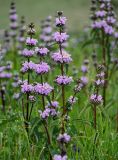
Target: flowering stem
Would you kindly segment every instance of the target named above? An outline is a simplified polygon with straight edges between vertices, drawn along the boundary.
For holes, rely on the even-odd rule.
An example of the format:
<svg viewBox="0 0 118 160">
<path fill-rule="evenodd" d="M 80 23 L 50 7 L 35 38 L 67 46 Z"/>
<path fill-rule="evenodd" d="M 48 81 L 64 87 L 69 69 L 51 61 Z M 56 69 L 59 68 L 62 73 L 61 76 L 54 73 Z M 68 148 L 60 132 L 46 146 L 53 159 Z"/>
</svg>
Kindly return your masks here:
<svg viewBox="0 0 118 160">
<path fill-rule="evenodd" d="M 29 126 L 28 122 L 29 118 L 29 93 L 27 93 L 27 100 L 26 113 L 26 130 L 28 134 L 28 132 L 29 128 L 28 130 Z M 30 82 L 30 75 L 28 71 L 28 85 Z M 28 64 L 30 60 L 28 57 Z"/>
<path fill-rule="evenodd" d="M 22 109 L 23 117 L 25 120 L 25 116 L 24 107 L 24 99 L 22 97 Z M 22 83 L 23 81 L 23 73 L 22 75 Z"/>
<path fill-rule="evenodd" d="M 105 108 L 106 102 L 106 80 L 107 76 L 106 69 L 106 54 L 105 41 L 105 34 L 103 29 L 102 32 L 102 52 L 103 60 L 103 64 L 105 68 L 105 77 L 104 75 L 105 81 L 103 89 L 103 104 Z"/>
<path fill-rule="evenodd" d="M 17 39 L 13 38 L 13 42 L 14 46 L 13 45 L 13 50 L 14 56 L 13 54 L 14 58 L 14 69 L 18 68 L 17 67 L 16 54 L 16 40 Z"/>
<path fill-rule="evenodd" d="M 47 121 L 45 120 L 43 124 L 45 129 L 48 141 L 48 144 L 51 145 L 51 141 L 50 134 L 49 134 Z M 45 108 L 45 98 L 43 94 L 42 96 L 42 104 L 44 110 Z M 41 74 L 41 84 L 43 84 L 43 76 Z M 50 152 L 50 151 L 49 149 L 50 159 L 51 160 L 52 160 L 52 156 Z"/>
<path fill-rule="evenodd" d="M 66 114 L 65 101 L 65 88 L 63 84 L 62 85 L 62 101 L 63 107 L 62 120 L 62 132 L 61 130 L 62 134 L 63 134 L 65 130 L 64 127 L 64 115 Z M 64 66 L 62 62 L 61 67 L 61 73 L 63 77 L 64 74 Z M 61 43 L 59 45 L 60 53 L 63 57 L 62 52 L 62 48 Z M 60 32 L 61 34 L 61 30 L 60 28 Z"/>
<path fill-rule="evenodd" d="M 96 105 L 93 106 L 94 119 L 94 127 L 96 130 Z"/>
</svg>

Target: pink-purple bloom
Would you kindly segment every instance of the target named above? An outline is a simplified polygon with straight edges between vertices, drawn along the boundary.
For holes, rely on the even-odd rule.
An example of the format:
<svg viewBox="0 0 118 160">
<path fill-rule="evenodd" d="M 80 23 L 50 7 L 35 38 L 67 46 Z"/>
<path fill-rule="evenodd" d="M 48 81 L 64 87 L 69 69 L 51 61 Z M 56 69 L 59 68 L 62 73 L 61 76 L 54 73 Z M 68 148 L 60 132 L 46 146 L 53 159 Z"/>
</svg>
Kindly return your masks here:
<svg viewBox="0 0 118 160">
<path fill-rule="evenodd" d="M 0 74 L 0 78 L 6 79 L 5 78 L 7 79 L 8 77 L 8 79 L 12 77 L 12 74 L 10 73 L 5 72 L 1 72 Z"/>
<path fill-rule="evenodd" d="M 21 72 L 25 73 L 25 72 L 34 70 L 36 65 L 36 64 L 31 61 L 29 62 L 28 63 L 27 61 L 22 64 Z"/>
<path fill-rule="evenodd" d="M 101 17 L 100 18 L 105 16 L 106 15 L 106 11 L 102 10 L 104 11 L 98 11 L 95 13 L 97 17 Z"/>
<path fill-rule="evenodd" d="M 40 110 L 39 109 L 39 113 L 42 119 L 47 119 L 45 118 L 49 117 L 50 113 L 50 108 L 46 108 L 43 112 Z"/>
<path fill-rule="evenodd" d="M 70 63 L 72 60 L 71 55 L 66 52 L 67 51 L 62 50 L 62 53 L 58 52 L 53 53 L 52 56 L 51 56 L 54 61 L 60 63 Z"/>
<path fill-rule="evenodd" d="M 112 35 L 114 32 L 114 30 L 112 26 L 107 25 L 104 29 L 105 33 L 109 35 Z"/>
<path fill-rule="evenodd" d="M 67 18 L 65 17 L 60 17 L 56 18 L 56 21 L 55 22 L 57 26 L 60 25 L 58 26 L 64 25 L 65 25 L 65 24 L 67 20 Z"/>
<path fill-rule="evenodd" d="M 31 57 L 35 54 L 34 50 L 29 50 L 26 48 L 22 51 L 22 55 L 26 57 Z"/>
<path fill-rule="evenodd" d="M 36 46 L 37 42 L 38 43 L 37 39 L 32 38 L 28 37 L 26 40 L 26 44 L 30 46 Z"/>
<path fill-rule="evenodd" d="M 58 75 L 55 81 L 58 83 L 56 84 L 62 85 L 66 85 L 71 83 L 73 79 L 71 78 L 73 77 L 69 77 L 64 75 L 60 75 L 59 77 Z"/>
<path fill-rule="evenodd" d="M 35 51 L 37 51 L 35 52 L 41 56 L 43 56 L 48 55 L 46 54 L 50 51 L 45 47 L 36 47 Z"/>
<path fill-rule="evenodd" d="M 55 154 L 57 155 L 54 155 L 53 160 L 67 160 L 67 156 L 65 155 L 63 156 L 59 155 Z"/>
<path fill-rule="evenodd" d="M 93 93 L 90 97 L 91 104 L 92 103 L 96 105 L 100 104 L 101 103 L 103 99 L 101 95 L 94 94 Z"/>
<path fill-rule="evenodd" d="M 50 107 L 58 108 L 59 106 L 59 102 L 55 101 L 50 101 L 52 102 L 47 105 Z"/>
<path fill-rule="evenodd" d="M 34 89 L 35 93 L 47 96 L 53 89 L 53 87 L 52 87 L 47 83 L 39 84 L 38 82 L 34 87 Z"/>
<path fill-rule="evenodd" d="M 50 68 L 50 67 L 47 63 L 43 62 L 39 63 L 41 64 L 36 64 L 35 67 L 35 69 L 34 69 L 37 74 L 43 74 L 49 72 Z"/>
<path fill-rule="evenodd" d="M 82 83 L 85 85 L 88 83 L 88 78 L 85 76 L 83 76 L 80 78 Z"/>
<path fill-rule="evenodd" d="M 21 92 L 24 93 L 30 93 L 34 91 L 34 86 L 32 84 L 28 84 L 28 82 L 26 80 L 21 86 Z"/>
<path fill-rule="evenodd" d="M 55 32 L 53 35 L 54 40 L 59 43 L 62 43 L 66 41 L 69 37 L 70 36 L 65 33 Z"/>
<path fill-rule="evenodd" d="M 75 102 L 76 104 L 76 101 L 79 99 L 77 98 L 78 97 L 70 96 L 68 100 L 68 101 L 72 106 Z"/>
<path fill-rule="evenodd" d="M 66 143 L 70 142 L 71 137 L 69 137 L 71 136 L 66 133 L 62 134 L 59 134 L 58 138 L 57 136 L 57 141 L 61 142 L 65 142 Z"/>
<path fill-rule="evenodd" d="M 18 15 L 16 14 L 11 14 L 10 17 L 9 17 L 11 21 L 16 21 L 18 19 Z"/>
<path fill-rule="evenodd" d="M 81 67 L 81 71 L 84 73 L 87 73 L 88 71 L 88 67 L 86 65 L 82 65 Z"/>
</svg>

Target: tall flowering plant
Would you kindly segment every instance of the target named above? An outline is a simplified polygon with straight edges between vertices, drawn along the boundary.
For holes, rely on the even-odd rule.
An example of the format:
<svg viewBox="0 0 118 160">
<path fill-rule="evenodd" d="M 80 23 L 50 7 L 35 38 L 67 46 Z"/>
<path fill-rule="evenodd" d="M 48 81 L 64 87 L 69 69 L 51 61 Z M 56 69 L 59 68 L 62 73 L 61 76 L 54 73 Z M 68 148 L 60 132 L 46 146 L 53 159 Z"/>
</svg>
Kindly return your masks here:
<svg viewBox="0 0 118 160">
<path fill-rule="evenodd" d="M 102 58 L 102 62 L 105 68 L 105 72 L 104 77 L 105 81 L 103 89 L 103 101 L 104 107 L 106 104 L 106 91 L 108 84 L 110 70 L 110 65 L 112 64 L 112 60 L 111 55 L 113 50 L 112 49 L 112 45 L 111 45 L 114 38 L 115 37 L 117 37 L 116 26 L 116 16 L 112 5 L 111 0 L 100 0 L 98 1 L 92 0 L 92 4 L 91 9 L 92 13 L 91 20 L 92 18 L 92 23 L 91 28 L 92 26 L 92 32 L 94 36 L 94 39 L 96 39 L 97 43 L 101 48 Z M 94 50 L 96 44 L 94 42 Z"/>
<path fill-rule="evenodd" d="M 51 55 L 51 56 L 55 63 L 59 64 L 60 70 L 60 75 L 57 75 L 55 82 L 61 90 L 61 97 L 60 102 L 62 106 L 62 108 L 60 114 L 59 113 L 61 122 L 60 132 L 57 138 L 57 142 L 58 141 L 61 153 L 59 154 L 55 154 L 53 158 L 55 160 L 59 160 L 57 159 L 63 160 L 61 159 L 66 160 L 67 158 L 67 152 L 66 148 L 68 143 L 70 142 L 71 138 L 71 136 L 66 132 L 68 131 L 67 126 L 68 113 L 69 109 L 69 108 L 67 107 L 71 105 L 76 102 L 76 98 L 73 96 L 71 96 L 68 100 L 66 97 L 66 86 L 70 85 L 73 80 L 71 76 L 66 75 L 66 65 L 70 63 L 72 60 L 71 55 L 64 50 L 63 47 L 63 43 L 65 43 L 69 37 L 69 35 L 65 32 L 64 31 L 64 27 L 66 23 L 67 20 L 66 17 L 63 16 L 63 12 L 58 12 L 58 17 L 57 17 L 55 22 L 56 26 L 58 29 L 58 31 L 53 34 L 53 38 L 54 40 L 57 44 L 59 48 L 59 50 Z M 68 105 L 69 103 L 70 105 Z"/>
<path fill-rule="evenodd" d="M 15 70 L 17 65 L 15 64 L 17 63 L 16 58 L 16 52 L 17 38 L 16 40 L 17 36 L 18 22 L 18 15 L 17 14 L 15 2 L 13 2 L 15 1 L 11 2 L 9 14 L 10 24 L 10 35 L 12 39 L 12 44 L 13 50 L 12 48 L 13 52 L 14 55 L 13 56 L 13 62 L 14 68 Z"/>
<path fill-rule="evenodd" d="M 26 103 L 24 104 L 24 96 L 22 99 L 22 105 L 23 115 L 25 123 L 25 127 L 28 134 L 29 127 L 29 123 L 33 107 L 33 103 L 31 103 L 32 104 L 30 108 L 30 103 L 31 102 L 29 101 L 34 102 L 34 96 L 32 96 L 33 91 L 34 93 L 34 87 L 32 83 L 31 85 L 30 79 L 31 81 L 31 77 L 30 77 L 32 72 L 35 68 L 35 62 L 34 64 L 31 60 L 30 62 L 31 56 L 32 58 L 35 53 L 35 49 L 34 49 L 37 44 L 38 41 L 32 37 L 36 34 L 35 33 L 34 25 L 32 22 L 29 26 L 28 32 L 27 32 L 29 36 L 29 37 L 26 38 L 26 44 L 27 48 L 25 48 L 22 52 L 22 56 L 23 56 L 28 60 L 26 61 L 22 64 L 22 66 L 21 71 L 22 75 L 21 92 L 26 95 L 26 101 L 25 101 Z M 27 73 L 27 78 L 25 81 L 24 78 L 23 79 L 25 73 L 26 75 Z"/>
</svg>

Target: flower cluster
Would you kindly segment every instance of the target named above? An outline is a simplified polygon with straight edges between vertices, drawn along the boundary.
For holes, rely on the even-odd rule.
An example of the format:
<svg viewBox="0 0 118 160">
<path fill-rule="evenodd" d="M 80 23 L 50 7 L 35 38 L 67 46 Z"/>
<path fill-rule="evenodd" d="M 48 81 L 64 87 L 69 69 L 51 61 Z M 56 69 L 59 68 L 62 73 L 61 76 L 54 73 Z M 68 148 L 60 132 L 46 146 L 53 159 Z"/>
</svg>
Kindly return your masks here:
<svg viewBox="0 0 118 160">
<path fill-rule="evenodd" d="M 37 47 L 36 46 L 35 51 L 38 55 L 43 56 L 48 55 L 46 54 L 50 51 L 45 47 Z"/>
<path fill-rule="evenodd" d="M 30 46 L 28 47 L 32 46 L 36 46 L 37 42 L 38 42 L 37 39 L 31 38 L 32 37 L 27 37 L 26 42 L 27 46 Z"/>
<path fill-rule="evenodd" d="M 64 33 L 56 32 L 53 34 L 53 38 L 56 42 L 61 43 L 65 42 L 69 37 L 70 36 L 66 34 L 68 33 Z"/>
<path fill-rule="evenodd" d="M 35 53 L 35 51 L 30 49 L 30 50 L 26 48 L 22 51 L 22 55 L 25 57 L 32 57 Z"/>
<path fill-rule="evenodd" d="M 103 1 L 97 1 L 99 2 L 92 1 L 92 8 L 91 8 L 93 16 L 92 14 L 92 18 L 93 22 L 92 24 L 92 28 L 95 29 L 100 29 L 104 30 L 104 33 L 108 35 L 113 35 L 115 31 L 114 29 L 114 25 L 116 21 L 115 14 L 113 10 L 113 9 L 112 5 L 110 1 L 106 1 L 102 0 Z"/>
<path fill-rule="evenodd" d="M 40 117 L 43 119 L 45 119 L 49 117 L 49 116 L 54 117 L 58 115 L 57 108 L 59 107 L 59 103 L 56 101 L 51 101 L 51 102 L 46 105 L 48 106 L 45 106 L 45 110 L 43 111 L 39 110 Z"/>
<path fill-rule="evenodd" d="M 37 74 L 43 74 L 49 72 L 50 68 L 50 67 L 47 63 L 43 62 L 40 62 L 40 64 L 36 64 L 34 69 Z"/>
<path fill-rule="evenodd" d="M 92 104 L 98 105 L 102 103 L 102 96 L 101 95 L 93 94 L 90 96 L 90 100 Z"/>
<path fill-rule="evenodd" d="M 53 88 L 47 83 L 42 83 L 44 84 L 37 83 L 34 87 L 35 94 L 36 93 L 42 95 L 43 95 L 47 96 L 51 91 L 52 93 Z"/>
<path fill-rule="evenodd" d="M 67 156 L 65 154 L 64 156 L 58 155 L 54 155 L 53 160 L 67 160 Z"/>
<path fill-rule="evenodd" d="M 70 138 L 71 139 L 70 135 L 69 135 L 66 133 L 62 134 L 59 134 L 58 138 L 57 136 L 57 141 L 58 141 L 62 143 L 62 142 L 66 143 L 70 142 Z"/>
<path fill-rule="evenodd" d="M 41 32 L 40 39 L 42 43 L 42 46 L 46 46 L 44 47 L 49 46 L 51 45 L 49 44 L 51 44 L 53 40 L 52 37 L 52 33 L 53 29 L 51 25 L 51 23 L 52 17 L 50 16 L 49 15 L 46 19 L 41 22 L 41 30 L 42 28 Z"/>
<path fill-rule="evenodd" d="M 71 55 L 66 52 L 67 51 L 62 50 L 62 53 L 58 52 L 56 52 L 52 54 L 52 58 L 55 62 L 62 63 L 67 63 L 67 64 L 71 62 L 72 60 Z"/>
<path fill-rule="evenodd" d="M 81 85 L 82 83 L 83 87 L 87 85 L 88 83 L 88 77 L 86 75 L 88 72 L 89 66 L 88 68 L 89 60 L 88 59 L 84 59 L 83 65 L 81 66 L 81 70 L 83 74 L 84 75 L 80 77 Z"/>
<path fill-rule="evenodd" d="M 32 84 L 28 84 L 28 82 L 26 80 L 21 86 L 21 92 L 27 94 L 25 93 L 30 93 L 34 92 L 34 86 Z"/>
<path fill-rule="evenodd" d="M 10 17 L 10 23 L 11 21 L 10 26 L 11 30 L 10 34 L 12 37 L 16 37 L 16 31 L 18 27 L 18 22 L 17 24 L 18 18 L 18 16 L 16 12 L 15 2 L 12 2 L 10 8 L 9 15 L 10 13 L 9 19 Z"/>
<path fill-rule="evenodd" d="M 69 104 L 71 104 L 71 105 L 75 104 L 78 99 L 78 98 L 74 96 L 70 96 L 68 100 Z"/>
<path fill-rule="evenodd" d="M 56 80 L 55 80 L 57 84 L 62 85 L 67 85 L 71 83 L 72 81 L 72 77 L 70 77 L 63 75 L 64 76 L 61 75 L 59 76 L 57 76 Z"/>
<path fill-rule="evenodd" d="M 22 54 L 22 51 L 24 47 L 25 37 L 25 33 L 26 29 L 25 24 L 25 20 L 23 16 L 21 18 L 19 29 L 19 33 L 17 38 L 18 40 L 18 44 L 19 54 Z"/>
<path fill-rule="evenodd" d="M 29 62 L 25 61 L 22 65 L 21 72 L 24 73 L 28 71 L 36 70 L 35 69 L 36 64 L 31 61 Z"/>
<path fill-rule="evenodd" d="M 10 71 L 12 68 L 12 63 L 8 61 L 8 63 L 7 61 L 5 66 L 0 66 L 0 77 L 1 81 L 3 79 L 8 79 L 12 77 L 12 73 L 10 73 Z"/>
<path fill-rule="evenodd" d="M 105 80 L 105 75 L 104 71 L 105 69 L 103 65 L 98 65 L 97 69 L 97 73 L 95 82 L 95 86 L 98 87 L 103 87 L 105 85 L 105 81 L 104 78 Z"/>
<path fill-rule="evenodd" d="M 67 18 L 65 17 L 57 17 L 55 21 L 56 26 L 62 26 L 66 24 Z"/>
</svg>

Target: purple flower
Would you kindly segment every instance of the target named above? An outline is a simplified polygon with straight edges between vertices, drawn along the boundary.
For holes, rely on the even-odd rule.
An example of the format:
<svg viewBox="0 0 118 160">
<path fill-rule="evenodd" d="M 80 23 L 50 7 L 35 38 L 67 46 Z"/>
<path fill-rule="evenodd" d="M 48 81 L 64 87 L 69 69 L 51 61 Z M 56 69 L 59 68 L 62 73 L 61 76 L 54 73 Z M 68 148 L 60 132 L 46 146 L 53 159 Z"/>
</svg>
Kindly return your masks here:
<svg viewBox="0 0 118 160">
<path fill-rule="evenodd" d="M 65 154 L 64 156 L 58 155 L 54 155 L 53 160 L 67 160 L 67 156 Z"/>
<path fill-rule="evenodd" d="M 70 135 L 69 135 L 66 133 L 62 134 L 59 134 L 58 139 L 57 137 L 57 141 L 62 142 L 68 143 L 69 142 L 71 138 Z"/>
<path fill-rule="evenodd" d="M 56 22 L 55 20 L 56 26 L 60 26 L 65 25 L 65 24 L 67 20 L 67 18 L 65 17 L 58 17 L 60 18 L 56 18 Z"/>
<path fill-rule="evenodd" d="M 90 96 L 90 100 L 92 104 L 98 105 L 102 102 L 102 98 L 103 99 L 101 95 L 93 94 Z"/>
<path fill-rule="evenodd" d="M 109 35 L 112 35 L 114 32 L 114 30 L 112 26 L 107 25 L 104 29 L 105 33 Z"/>
<path fill-rule="evenodd" d="M 0 73 L 4 71 L 6 68 L 5 66 L 0 66 Z"/>
<path fill-rule="evenodd" d="M 97 17 L 101 17 L 99 18 L 105 17 L 106 13 L 106 11 L 102 10 L 104 11 L 98 11 L 95 13 Z"/>
<path fill-rule="evenodd" d="M 37 39 L 32 38 L 28 37 L 26 40 L 26 44 L 30 46 L 36 46 L 37 42 L 38 43 Z"/>
<path fill-rule="evenodd" d="M 22 52 L 22 55 L 26 57 L 31 57 L 36 53 L 32 50 L 29 50 L 25 48 Z"/>
<path fill-rule="evenodd" d="M 21 86 L 21 92 L 24 93 L 30 93 L 34 91 L 34 86 L 32 84 L 28 84 L 28 82 L 26 80 Z"/>
<path fill-rule="evenodd" d="M 38 111 L 40 115 L 40 117 L 43 119 L 47 119 L 45 118 L 49 117 L 50 113 L 50 108 L 46 108 L 43 112 L 40 110 Z"/>
<path fill-rule="evenodd" d="M 81 90 L 85 85 L 83 83 L 79 83 L 76 87 L 75 85 L 75 90 L 76 92 L 80 92 Z"/>
<path fill-rule="evenodd" d="M 40 37 L 41 40 L 45 42 L 48 42 L 52 40 L 52 37 L 48 35 L 45 35 L 41 34 Z"/>
<path fill-rule="evenodd" d="M 39 84 L 39 83 L 35 85 L 34 88 L 34 89 L 37 94 L 39 94 L 47 96 L 53 89 L 48 83 Z"/>
<path fill-rule="evenodd" d="M 65 41 L 69 38 L 69 37 L 70 36 L 65 33 L 63 33 L 55 32 L 53 35 L 54 40 L 59 43 L 63 43 Z"/>
<path fill-rule="evenodd" d="M 82 83 L 85 85 L 88 83 L 88 78 L 85 76 L 83 76 L 80 78 Z"/>
<path fill-rule="evenodd" d="M 57 116 L 57 113 L 55 109 L 53 108 L 51 108 L 50 111 L 50 115 L 54 117 Z"/>
<path fill-rule="evenodd" d="M 76 101 L 79 99 L 76 97 L 70 96 L 68 100 L 68 101 L 72 106 L 75 102 L 76 104 Z"/>
<path fill-rule="evenodd" d="M 58 108 L 59 106 L 59 102 L 55 101 L 51 101 L 51 105 L 49 102 L 48 106 L 51 107 Z"/>
<path fill-rule="evenodd" d="M 35 67 L 35 72 L 38 74 L 42 74 L 47 73 L 50 69 L 50 67 L 47 63 L 43 62 L 39 63 L 41 64 L 36 64 Z"/>
<path fill-rule="evenodd" d="M 107 17 L 107 23 L 110 24 L 114 24 L 116 21 L 116 19 L 111 16 L 112 17 L 108 16 L 110 17 Z"/>
<path fill-rule="evenodd" d="M 29 96 L 29 100 L 32 102 L 36 102 L 34 101 L 36 100 L 34 96 Z"/>
<path fill-rule="evenodd" d="M 25 62 L 21 65 L 24 67 L 21 68 L 21 72 L 26 73 L 24 72 L 30 71 L 35 69 L 36 64 L 31 61 L 29 62 L 25 61 L 27 62 Z"/>
<path fill-rule="evenodd" d="M 0 78 L 7 79 L 11 78 L 12 76 L 12 74 L 10 73 L 9 73 L 4 72 L 0 73 Z"/>
<path fill-rule="evenodd" d="M 92 28 L 95 29 L 99 29 L 103 28 L 107 26 L 107 24 L 105 20 L 99 20 L 101 21 L 96 21 L 92 24 Z"/>
<path fill-rule="evenodd" d="M 16 21 L 18 19 L 18 15 L 17 14 L 13 14 L 9 16 L 10 20 L 12 21 Z"/>
<path fill-rule="evenodd" d="M 104 80 L 99 79 L 95 81 L 95 85 L 98 86 L 103 86 L 105 82 Z"/>
<path fill-rule="evenodd" d="M 60 63 L 70 63 L 72 60 L 71 55 L 67 53 L 67 52 L 63 50 L 62 53 L 62 54 L 59 52 L 53 53 L 52 56 L 51 56 L 54 61 Z"/>
<path fill-rule="evenodd" d="M 115 32 L 114 35 L 115 38 L 118 39 L 118 32 Z"/>
<path fill-rule="evenodd" d="M 88 69 L 86 65 L 82 65 L 81 67 L 81 71 L 84 73 L 87 73 L 88 71 Z"/>
<path fill-rule="evenodd" d="M 16 39 L 21 43 L 25 42 L 25 38 L 24 37 L 20 37 L 20 36 Z"/>
<path fill-rule="evenodd" d="M 47 53 L 50 51 L 48 49 L 44 47 L 39 47 L 41 48 L 36 47 L 35 49 L 36 53 L 40 55 L 40 56 L 44 56 L 48 54 Z"/>
<path fill-rule="evenodd" d="M 48 26 L 49 27 L 45 27 L 43 30 L 44 33 L 46 34 L 50 34 L 52 31 L 52 27 Z"/>
<path fill-rule="evenodd" d="M 66 75 L 62 76 L 63 75 L 59 76 L 58 76 L 55 81 L 60 85 L 66 85 L 71 83 L 72 81 L 72 77 L 64 76 Z"/>
<path fill-rule="evenodd" d="M 17 22 L 13 22 L 10 24 L 10 28 L 13 29 L 13 30 L 18 28 L 18 23 Z"/>
</svg>

